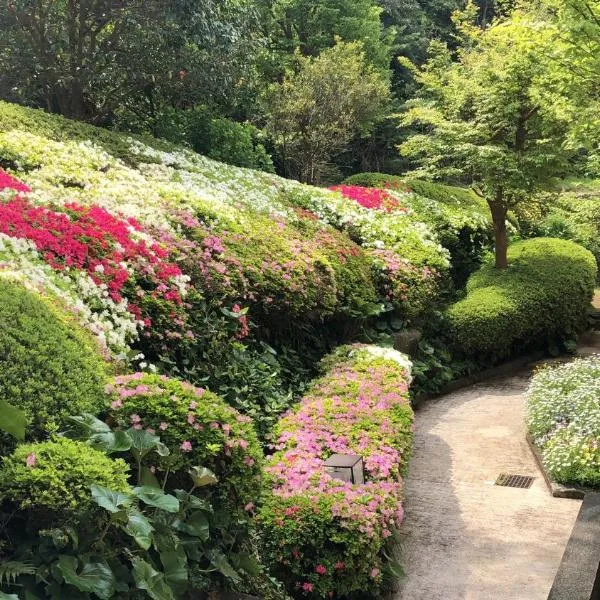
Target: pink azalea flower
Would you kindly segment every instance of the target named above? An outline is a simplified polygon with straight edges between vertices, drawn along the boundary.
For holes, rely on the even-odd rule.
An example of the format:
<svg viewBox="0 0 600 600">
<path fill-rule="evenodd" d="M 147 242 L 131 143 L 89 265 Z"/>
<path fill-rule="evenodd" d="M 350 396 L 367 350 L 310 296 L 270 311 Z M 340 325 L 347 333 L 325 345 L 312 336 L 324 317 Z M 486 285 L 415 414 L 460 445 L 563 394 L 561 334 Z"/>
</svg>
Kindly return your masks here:
<svg viewBox="0 0 600 600">
<path fill-rule="evenodd" d="M 140 416 L 136 414 L 132 414 L 131 416 L 130 414 L 130 420 L 132 424 L 138 424 L 141 422 L 141 418 Z"/>
<path fill-rule="evenodd" d="M 162 431 L 166 430 L 168 428 L 169 424 L 165 422 L 161 422 L 159 425 L 159 429 Z"/>
<path fill-rule="evenodd" d="M 376 568 L 373 568 L 370 573 L 370 575 L 372 578 L 376 578 L 380 573 L 380 569 Z"/>
<path fill-rule="evenodd" d="M 312 592 L 314 588 L 314 586 L 312 583 L 306 582 L 302 584 L 302 590 L 305 592 Z"/>
<path fill-rule="evenodd" d="M 187 453 L 192 451 L 192 446 L 191 442 L 186 440 L 180 446 L 180 447 L 182 451 Z"/>
<path fill-rule="evenodd" d="M 327 573 L 327 571 L 326 567 L 320 564 L 315 567 L 315 572 L 320 575 L 323 575 Z"/>
<path fill-rule="evenodd" d="M 37 459 L 35 453 L 31 453 L 27 455 L 26 460 L 26 466 L 32 468 L 36 466 Z"/>
<path fill-rule="evenodd" d="M 253 511 L 255 507 L 254 503 L 250 502 L 244 508 L 244 510 L 248 512 L 252 512 Z"/>
<path fill-rule="evenodd" d="M 121 399 L 118 399 L 111 402 L 111 406 L 113 409 L 117 409 L 122 407 L 123 405 L 123 403 Z"/>
</svg>

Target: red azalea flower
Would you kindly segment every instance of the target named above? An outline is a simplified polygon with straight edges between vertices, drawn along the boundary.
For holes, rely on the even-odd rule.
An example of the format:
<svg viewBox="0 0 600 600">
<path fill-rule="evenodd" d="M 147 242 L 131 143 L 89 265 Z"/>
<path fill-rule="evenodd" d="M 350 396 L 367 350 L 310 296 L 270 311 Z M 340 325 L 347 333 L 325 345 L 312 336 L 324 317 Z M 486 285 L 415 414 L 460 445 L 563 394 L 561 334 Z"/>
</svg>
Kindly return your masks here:
<svg viewBox="0 0 600 600">
<path fill-rule="evenodd" d="M 384 210 L 390 212 L 402 208 L 399 202 L 386 191 L 381 189 L 356 186 L 341 185 L 328 188 L 333 191 L 338 191 L 345 197 L 355 201 L 365 208 L 380 210 Z"/>
</svg>

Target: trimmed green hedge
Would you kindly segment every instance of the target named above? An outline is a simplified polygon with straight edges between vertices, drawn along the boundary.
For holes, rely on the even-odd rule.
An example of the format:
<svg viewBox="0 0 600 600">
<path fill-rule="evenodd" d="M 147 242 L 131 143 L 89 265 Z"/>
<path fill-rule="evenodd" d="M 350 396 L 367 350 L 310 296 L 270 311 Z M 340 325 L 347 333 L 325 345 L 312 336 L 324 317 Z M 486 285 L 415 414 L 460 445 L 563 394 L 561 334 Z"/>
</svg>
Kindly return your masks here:
<svg viewBox="0 0 600 600">
<path fill-rule="evenodd" d="M 40 439 L 61 427 L 69 416 L 83 412 L 97 413 L 107 405 L 104 387 L 106 375 L 105 364 L 92 340 L 72 319 L 49 300 L 6 278 L 0 278 L 0 398 L 23 410 L 30 419 L 28 434 L 29 439 Z M 6 436 L 0 435 L 0 448 L 14 446 L 14 441 Z"/>
<path fill-rule="evenodd" d="M 538 238 L 515 243 L 509 249 L 509 267 L 505 270 L 496 270 L 490 263 L 470 277 L 467 286 L 467 296 L 449 308 L 446 313 L 456 348 L 460 353 L 486 361 L 502 359 L 521 349 L 559 344 L 573 338 L 584 321 L 593 294 L 596 275 L 596 263 L 591 253 L 573 242 L 548 238 Z"/>
</svg>

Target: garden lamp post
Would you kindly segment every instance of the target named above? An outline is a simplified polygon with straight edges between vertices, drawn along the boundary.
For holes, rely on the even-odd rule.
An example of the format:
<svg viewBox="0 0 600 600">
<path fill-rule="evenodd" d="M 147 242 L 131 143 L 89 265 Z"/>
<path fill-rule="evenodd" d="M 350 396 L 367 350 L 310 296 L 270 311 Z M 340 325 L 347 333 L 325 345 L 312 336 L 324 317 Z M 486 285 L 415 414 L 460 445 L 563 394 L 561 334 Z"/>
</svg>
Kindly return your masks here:
<svg viewBox="0 0 600 600">
<path fill-rule="evenodd" d="M 334 454 L 325 461 L 325 466 L 329 474 L 334 478 L 355 484 L 364 484 L 364 468 L 363 457 L 358 455 Z"/>
</svg>

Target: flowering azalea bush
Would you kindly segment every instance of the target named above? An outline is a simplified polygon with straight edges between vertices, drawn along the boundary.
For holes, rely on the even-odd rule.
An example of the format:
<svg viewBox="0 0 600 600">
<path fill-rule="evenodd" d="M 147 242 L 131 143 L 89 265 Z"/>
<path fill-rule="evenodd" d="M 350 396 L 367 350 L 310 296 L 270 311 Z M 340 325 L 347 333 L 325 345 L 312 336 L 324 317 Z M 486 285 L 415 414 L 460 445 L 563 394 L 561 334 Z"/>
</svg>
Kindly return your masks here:
<svg viewBox="0 0 600 600">
<path fill-rule="evenodd" d="M 389 206 L 398 208 L 392 212 L 368 210 L 357 203 L 353 206 L 337 192 L 317 189 L 268 174 L 220 164 L 194 153 L 157 142 L 150 145 L 134 139 L 1 103 L 0 154 L 17 167 L 19 175 L 31 189 L 31 200 L 48 208 L 70 203 L 101 208 L 113 215 L 134 219 L 159 239 L 168 232 L 177 240 L 194 241 L 199 247 L 188 249 L 193 256 L 204 252 L 203 239 L 219 238 L 220 246 L 211 248 L 204 274 L 224 287 L 228 303 L 238 300 L 251 307 L 251 315 L 259 322 L 263 315 L 275 313 L 328 317 L 332 315 L 371 316 L 386 295 L 386 290 L 373 285 L 374 266 L 380 262 L 370 254 L 372 249 L 383 248 L 410 262 L 417 270 L 426 267 L 437 277 L 448 269 L 448 258 L 429 228 L 404 210 L 390 194 Z M 318 239 L 325 236 L 347 247 L 347 235 L 337 235 L 333 228 L 349 233 L 357 245 L 344 249 L 329 247 L 324 250 Z M 195 225 L 182 232 L 181 211 L 187 214 L 188 225 L 196 219 Z M 405 302 L 399 294 L 393 301 L 402 312 Z M 359 279 L 363 285 L 350 285 L 345 282 Z M 347 261 L 348 250 L 358 259 Z M 426 278 L 423 288 L 428 289 L 431 280 Z M 197 283 L 204 290 L 204 278 Z"/>
<path fill-rule="evenodd" d="M 384 210 L 388 212 L 395 210 L 407 210 L 401 206 L 400 202 L 389 193 L 381 189 L 347 185 L 329 187 L 329 189 L 340 192 L 346 198 L 352 199 L 364 207 L 370 209 Z"/>
<path fill-rule="evenodd" d="M 561 483 L 600 487 L 600 355 L 588 358 L 575 360 L 569 363 L 557 366 L 549 366 L 537 372 L 532 379 L 527 395 L 527 422 L 529 431 L 536 445 L 540 448 L 546 469 L 555 480 Z"/>
<path fill-rule="evenodd" d="M 410 363 L 405 356 L 395 351 L 378 347 L 355 345 L 341 348 L 324 361 L 325 375 L 315 382 L 298 407 L 288 412 L 278 424 L 276 450 L 266 466 L 267 488 L 265 501 L 257 516 L 262 528 L 266 554 L 275 571 L 296 597 L 328 598 L 377 591 L 386 567 L 383 552 L 387 540 L 403 521 L 402 496 L 402 478 L 411 450 L 413 416 L 408 397 Z M 361 455 L 364 459 L 366 483 L 362 485 L 337 480 L 326 471 L 325 460 L 334 453 Z"/>
<path fill-rule="evenodd" d="M 227 506 L 240 509 L 257 499 L 260 480 L 260 472 L 262 452 L 259 446 L 250 420 L 225 404 L 219 397 L 207 390 L 161 375 L 139 373 L 117 376 L 105 389 L 111 399 L 109 413 L 112 420 L 124 429 L 144 430 L 153 435 L 158 435 L 170 451 L 167 456 L 153 455 L 145 460 L 143 466 L 162 480 L 166 477 L 168 489 L 175 489 L 182 485 L 182 478 L 187 481 L 189 469 L 200 464 L 212 470 L 222 482 L 215 491 Z"/>
</svg>

